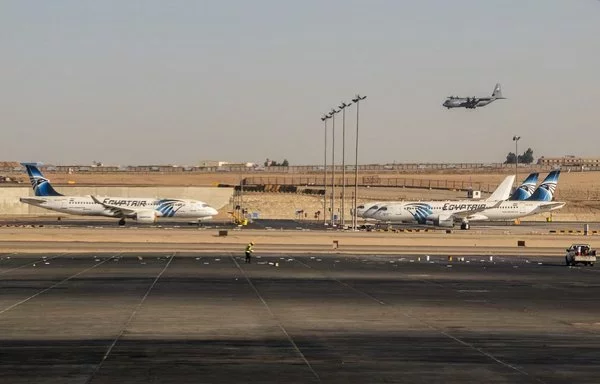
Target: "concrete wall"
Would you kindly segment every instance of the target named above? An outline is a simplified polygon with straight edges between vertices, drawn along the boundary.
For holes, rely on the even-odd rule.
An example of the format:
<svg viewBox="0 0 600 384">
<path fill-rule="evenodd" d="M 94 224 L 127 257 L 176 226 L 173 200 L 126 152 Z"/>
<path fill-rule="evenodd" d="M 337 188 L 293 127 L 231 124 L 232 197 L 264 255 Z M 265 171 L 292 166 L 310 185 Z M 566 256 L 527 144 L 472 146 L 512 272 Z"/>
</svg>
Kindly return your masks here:
<svg viewBox="0 0 600 384">
<path fill-rule="evenodd" d="M 110 187 L 104 186 L 92 187 L 62 186 L 58 188 L 60 193 L 69 196 L 77 196 L 94 195 L 100 197 L 106 196 L 117 197 L 171 198 L 192 199 L 203 201 L 215 208 L 219 210 L 228 204 L 233 193 L 233 188 L 201 187 Z M 56 212 L 38 208 L 20 202 L 18 198 L 23 197 L 34 196 L 31 186 L 20 185 L 22 186 L 4 186 L 0 187 L 0 215 L 43 215 L 52 214 L 56 215 Z"/>
</svg>

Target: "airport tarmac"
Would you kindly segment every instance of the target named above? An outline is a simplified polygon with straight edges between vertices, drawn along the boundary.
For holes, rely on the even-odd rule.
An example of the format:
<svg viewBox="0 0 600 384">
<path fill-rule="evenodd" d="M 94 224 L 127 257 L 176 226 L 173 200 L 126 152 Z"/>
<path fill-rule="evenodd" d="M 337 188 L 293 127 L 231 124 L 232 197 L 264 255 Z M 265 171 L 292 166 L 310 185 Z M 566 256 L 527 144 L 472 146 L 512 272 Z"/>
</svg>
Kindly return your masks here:
<svg viewBox="0 0 600 384">
<path fill-rule="evenodd" d="M 39 216 L 35 217 L 0 217 L 0 227 L 9 226 L 36 226 L 59 227 L 87 227 L 110 228 L 118 227 L 117 219 L 70 216 L 62 217 L 59 221 L 56 217 Z M 590 230 L 600 231 L 600 222 L 577 222 L 573 221 L 562 222 L 524 221 L 519 224 L 511 222 L 475 222 L 471 223 L 472 230 L 506 231 L 523 232 L 529 231 L 546 232 L 553 230 L 583 230 L 586 223 Z M 243 228 L 249 229 L 316 230 L 326 230 L 330 231 L 339 230 L 339 228 L 332 228 L 321 221 L 307 220 L 256 219 Z M 164 228 L 193 229 L 197 228 L 232 229 L 238 226 L 230 221 L 208 221 L 199 223 L 186 219 L 160 218 L 157 224 L 140 224 L 132 220 L 128 221 L 125 227 L 132 228 L 144 228 L 155 227 Z M 442 230 L 448 229 L 446 228 L 414 224 L 394 224 L 392 228 L 407 229 L 419 229 Z M 379 224 L 379 228 L 386 228 L 385 224 Z M 361 219 L 358 225 L 364 225 Z M 458 230 L 458 225 L 453 229 Z"/>
<path fill-rule="evenodd" d="M 276 254 L 261 255 L 259 251 L 251 264 L 245 264 L 239 253 L 162 252 L 114 253 L 94 253 L 0 254 L 0 382 L 13 383 L 252 383 L 276 382 L 295 383 L 363 383 L 367 382 L 454 383 L 476 382 L 497 383 L 597 383 L 600 372 L 600 326 L 598 301 L 600 270 L 594 267 L 565 267 L 561 258 L 508 256 L 469 256 L 463 261 L 448 261 L 445 257 L 420 254 L 398 256 L 366 255 Z"/>
</svg>

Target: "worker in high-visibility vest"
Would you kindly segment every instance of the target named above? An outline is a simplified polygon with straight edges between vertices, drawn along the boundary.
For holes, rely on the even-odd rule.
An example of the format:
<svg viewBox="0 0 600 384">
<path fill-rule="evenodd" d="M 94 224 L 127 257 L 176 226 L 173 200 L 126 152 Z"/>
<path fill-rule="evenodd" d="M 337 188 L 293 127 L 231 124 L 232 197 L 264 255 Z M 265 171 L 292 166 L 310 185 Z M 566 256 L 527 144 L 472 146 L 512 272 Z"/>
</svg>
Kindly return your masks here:
<svg viewBox="0 0 600 384">
<path fill-rule="evenodd" d="M 254 242 L 250 242 L 246 247 L 245 252 L 245 262 L 247 263 L 251 263 L 251 255 L 253 252 L 253 250 Z"/>
</svg>

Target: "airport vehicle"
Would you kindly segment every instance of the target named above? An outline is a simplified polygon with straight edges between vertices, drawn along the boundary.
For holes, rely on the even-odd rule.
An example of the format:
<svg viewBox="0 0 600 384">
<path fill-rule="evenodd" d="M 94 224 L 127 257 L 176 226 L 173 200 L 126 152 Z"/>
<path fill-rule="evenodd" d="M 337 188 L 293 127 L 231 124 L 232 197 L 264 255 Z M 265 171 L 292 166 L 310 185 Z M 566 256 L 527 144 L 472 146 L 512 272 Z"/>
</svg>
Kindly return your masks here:
<svg viewBox="0 0 600 384">
<path fill-rule="evenodd" d="M 46 178 L 42 174 L 36 164 L 22 163 L 26 168 L 35 196 L 20 198 L 20 202 L 63 213 L 76 215 L 113 217 L 119 219 L 119 225 L 124 225 L 127 219 L 132 219 L 140 223 L 156 223 L 159 217 L 171 217 L 194 218 L 200 220 L 208 220 L 219 212 L 202 201 L 186 199 L 171 199 L 116 197 L 74 196 L 65 196 L 57 192 Z"/>
<path fill-rule="evenodd" d="M 552 195 L 556 187 L 560 171 L 552 171 L 544 181 L 527 200 L 519 201 L 512 201 L 504 199 L 479 201 L 466 200 L 460 201 L 429 201 L 396 203 L 383 206 L 370 216 L 376 220 L 388 223 L 415 222 L 422 224 L 446 227 L 453 227 L 456 221 L 461 221 L 461 229 L 470 229 L 470 221 L 509 221 L 536 214 L 561 209 L 566 204 L 563 202 L 552 202 Z"/>
<path fill-rule="evenodd" d="M 505 99 L 502 95 L 500 82 L 495 85 L 495 86 L 491 97 L 473 97 L 471 98 L 467 97 L 449 96 L 442 105 L 448 109 L 455 108 L 461 108 L 474 109 L 478 107 L 482 107 L 487 105 L 491 103 L 496 100 Z"/>
<path fill-rule="evenodd" d="M 592 249 L 589 244 L 572 244 L 566 251 L 565 261 L 567 266 L 573 266 L 579 263 L 587 265 L 593 266 L 596 261 L 596 250 Z"/>
</svg>

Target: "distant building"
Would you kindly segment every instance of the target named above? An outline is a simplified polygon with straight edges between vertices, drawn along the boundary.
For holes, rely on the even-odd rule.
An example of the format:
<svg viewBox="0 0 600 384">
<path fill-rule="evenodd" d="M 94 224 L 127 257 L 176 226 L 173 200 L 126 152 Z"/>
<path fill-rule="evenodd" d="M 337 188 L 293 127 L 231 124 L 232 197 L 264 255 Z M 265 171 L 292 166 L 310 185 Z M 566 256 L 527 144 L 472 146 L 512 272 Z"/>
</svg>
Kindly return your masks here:
<svg viewBox="0 0 600 384">
<path fill-rule="evenodd" d="M 596 157 L 591 158 L 583 157 L 578 157 L 570 155 L 560 157 L 540 157 L 537 162 L 538 165 L 561 166 L 600 166 L 600 158 Z"/>
<path fill-rule="evenodd" d="M 205 160 L 199 162 L 199 167 L 248 167 L 248 168 L 257 166 L 256 165 L 256 163 L 248 162 L 236 163 L 224 161 Z"/>
</svg>

